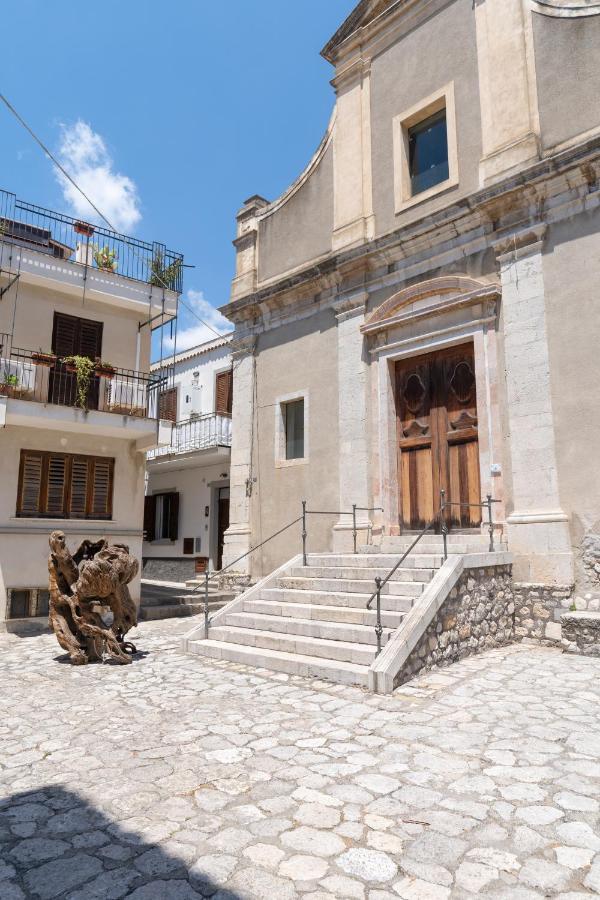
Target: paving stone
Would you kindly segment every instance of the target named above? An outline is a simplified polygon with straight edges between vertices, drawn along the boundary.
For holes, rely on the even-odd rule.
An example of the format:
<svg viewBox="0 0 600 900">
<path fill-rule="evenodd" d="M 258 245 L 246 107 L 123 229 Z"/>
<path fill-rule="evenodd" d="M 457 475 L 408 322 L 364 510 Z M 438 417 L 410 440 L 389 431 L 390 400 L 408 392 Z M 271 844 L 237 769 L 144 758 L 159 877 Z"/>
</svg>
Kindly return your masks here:
<svg viewBox="0 0 600 900">
<path fill-rule="evenodd" d="M 554 847 L 557 862 L 564 867 L 571 869 L 579 869 L 589 866 L 593 857 L 593 851 L 576 847 L 564 846 Z"/>
<path fill-rule="evenodd" d="M 516 817 L 533 826 L 547 825 L 559 819 L 564 816 L 564 812 L 553 807 L 543 806 L 528 806 L 517 810 Z"/>
<path fill-rule="evenodd" d="M 276 869 L 281 861 L 284 857 L 285 853 L 277 847 L 270 844 L 260 843 L 247 847 L 243 851 L 243 856 L 247 858 L 250 862 L 257 866 L 270 869 Z"/>
<path fill-rule="evenodd" d="M 437 884 L 433 884 L 414 878 L 408 878 L 404 879 L 393 886 L 397 895 L 405 900 L 447 900 L 450 896 L 450 890 Z"/>
<path fill-rule="evenodd" d="M 285 832 L 281 835 L 281 843 L 285 846 L 303 853 L 325 857 L 330 857 L 340 853 L 345 849 L 345 842 L 341 837 L 326 831 L 321 831 L 310 827 L 302 826 L 293 830 Z"/>
<path fill-rule="evenodd" d="M 332 894 L 344 900 L 364 900 L 365 896 L 365 891 L 364 887 L 359 881 L 340 875 L 332 875 L 322 880 L 321 885 L 325 889 Z"/>
<path fill-rule="evenodd" d="M 58 859 L 29 870 L 24 877 L 24 881 L 27 888 L 34 896 L 38 896 L 42 900 L 49 900 L 89 880 L 103 869 L 100 860 L 88 855 L 79 853 L 69 857 L 67 866 L 63 860 Z"/>
<path fill-rule="evenodd" d="M 588 797 L 570 792 L 560 792 L 553 796 L 553 801 L 559 806 L 566 810 L 589 812 L 596 812 L 599 808 L 599 802 L 592 797 Z"/>
<path fill-rule="evenodd" d="M 218 887 L 224 884 L 234 871 L 238 861 L 236 856 L 220 853 L 222 854 L 209 854 L 198 858 L 189 870 L 189 879 L 192 886 L 203 895 L 207 889 L 210 885 Z"/>
<path fill-rule="evenodd" d="M 398 871 L 398 867 L 390 856 L 382 852 L 360 848 L 352 848 L 336 859 L 337 866 L 347 873 L 370 883 L 387 882 L 394 878 Z"/>
<path fill-rule="evenodd" d="M 188 882 L 182 879 L 174 879 L 172 880 L 157 880 L 136 889 L 128 895 L 128 900 L 168 900 L 199 900 L 202 895 L 195 891 Z M 230 900 L 224 894 L 221 900 Z M 231 900 L 235 900 L 232 896 Z"/>
<path fill-rule="evenodd" d="M 296 892 L 290 881 L 254 867 L 240 868 L 230 880 L 227 886 L 233 894 L 246 900 L 265 900 L 269 898 L 280 900 L 296 900 Z"/>
<path fill-rule="evenodd" d="M 594 832 L 590 825 L 584 822 L 577 821 L 559 824 L 556 828 L 556 831 L 561 840 L 570 845 L 590 849 L 597 852 L 600 851 L 600 836 Z"/>
<path fill-rule="evenodd" d="M 313 804 L 302 804 L 297 810 L 293 816 L 294 820 L 302 824 L 319 828 L 331 828 L 340 823 L 341 815 L 337 809 L 317 803 Z"/>
<path fill-rule="evenodd" d="M 295 855 L 281 863 L 278 871 L 281 876 L 289 878 L 294 881 L 313 881 L 318 880 L 324 877 L 329 869 L 329 864 L 321 858 L 313 856 L 299 855 Z"/>
<path fill-rule="evenodd" d="M 475 894 L 480 893 L 486 885 L 495 880 L 498 876 L 498 870 L 489 866 L 476 862 L 464 861 L 458 867 L 455 878 L 457 888 L 461 888 Z"/>
<path fill-rule="evenodd" d="M 71 849 L 70 844 L 62 840 L 55 840 L 47 838 L 30 838 L 20 842 L 11 850 L 11 858 L 15 861 L 22 865 L 33 862 L 38 863 L 61 856 Z"/>
<path fill-rule="evenodd" d="M 519 873 L 519 879 L 528 885 L 534 888 L 539 888 L 545 891 L 553 891 L 557 892 L 566 889 L 570 879 L 570 871 L 564 867 L 545 859 L 532 857 L 525 862 Z"/>
</svg>

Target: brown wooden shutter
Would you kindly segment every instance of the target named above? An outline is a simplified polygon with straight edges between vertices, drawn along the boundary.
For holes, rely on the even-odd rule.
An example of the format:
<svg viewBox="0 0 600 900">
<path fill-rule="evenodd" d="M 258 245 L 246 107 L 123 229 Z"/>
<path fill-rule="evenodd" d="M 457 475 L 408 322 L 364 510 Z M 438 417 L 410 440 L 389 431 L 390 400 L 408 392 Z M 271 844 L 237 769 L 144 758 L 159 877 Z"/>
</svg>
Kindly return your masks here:
<svg viewBox="0 0 600 900">
<path fill-rule="evenodd" d="M 90 461 L 90 467 L 93 471 L 93 475 L 90 479 L 92 486 L 92 491 L 91 502 L 89 510 L 89 515 L 93 518 L 103 519 L 110 518 L 112 514 L 112 492 L 114 460 L 109 458 L 97 458 L 94 460 Z"/>
<path fill-rule="evenodd" d="M 67 457 L 64 455 L 48 454 L 47 464 L 46 495 L 44 507 L 44 513 L 50 517 L 64 517 L 66 509 L 65 500 Z"/>
<path fill-rule="evenodd" d="M 69 510 L 71 518 L 85 518 L 87 509 L 88 485 L 88 461 L 87 457 L 76 456 L 72 458 L 70 477 L 70 493 Z"/>
<path fill-rule="evenodd" d="M 144 514 L 144 524 L 145 540 L 151 542 L 155 540 L 156 499 L 156 495 L 150 495 L 145 497 Z"/>
<path fill-rule="evenodd" d="M 233 370 L 217 374 L 216 379 L 216 389 L 215 393 L 216 397 L 215 409 L 217 414 L 231 416 L 232 412 L 232 399 L 233 377 Z"/>
<path fill-rule="evenodd" d="M 184 555 L 194 555 L 194 538 L 183 538 L 183 551 Z"/>
<path fill-rule="evenodd" d="M 169 529 L 168 536 L 171 541 L 176 541 L 178 538 L 179 510 L 179 492 L 174 492 L 168 495 L 169 501 Z"/>
<path fill-rule="evenodd" d="M 79 318 L 55 312 L 54 317 L 52 344 L 52 350 L 60 358 L 77 354 L 78 338 L 78 329 Z"/>
<path fill-rule="evenodd" d="M 17 516 L 38 516 L 40 512 L 43 475 L 43 467 L 44 453 L 32 451 L 21 451 L 17 507 Z"/>
<path fill-rule="evenodd" d="M 159 418 L 168 420 L 175 423 L 177 420 L 177 388 L 171 388 L 161 392 L 159 404 Z"/>
<path fill-rule="evenodd" d="M 101 358 L 103 323 L 95 321 L 79 319 L 79 338 L 78 355 L 86 356 L 93 361 L 97 358 Z"/>
</svg>

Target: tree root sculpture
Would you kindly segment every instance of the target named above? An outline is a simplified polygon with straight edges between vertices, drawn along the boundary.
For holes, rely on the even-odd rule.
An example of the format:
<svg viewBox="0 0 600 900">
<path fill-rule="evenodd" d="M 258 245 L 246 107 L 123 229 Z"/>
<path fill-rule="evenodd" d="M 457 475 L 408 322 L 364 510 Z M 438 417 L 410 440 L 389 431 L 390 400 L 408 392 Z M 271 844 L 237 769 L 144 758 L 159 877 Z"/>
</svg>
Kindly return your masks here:
<svg viewBox="0 0 600 900">
<path fill-rule="evenodd" d="M 48 561 L 50 601 L 49 606 L 49 623 L 61 647 L 68 652 L 72 663 L 77 665 L 102 661 L 107 655 L 122 664 L 129 664 L 136 647 L 124 641 L 125 634 L 137 624 L 137 611 L 127 586 L 138 572 L 139 563 L 129 552 L 129 547 L 120 544 L 110 545 L 107 540 L 101 540 L 95 543 L 85 540 L 73 555 L 67 550 L 64 532 L 54 531 L 49 538 L 50 552 Z M 110 611 L 114 618 L 110 625 L 105 624 L 102 617 Z"/>
</svg>

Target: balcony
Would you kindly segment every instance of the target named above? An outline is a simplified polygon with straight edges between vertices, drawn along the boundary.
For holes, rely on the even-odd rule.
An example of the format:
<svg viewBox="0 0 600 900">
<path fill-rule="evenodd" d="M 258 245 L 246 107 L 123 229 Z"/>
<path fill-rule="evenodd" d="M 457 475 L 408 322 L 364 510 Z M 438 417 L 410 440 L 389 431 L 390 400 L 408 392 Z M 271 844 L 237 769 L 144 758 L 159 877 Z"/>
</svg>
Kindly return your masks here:
<svg viewBox="0 0 600 900">
<path fill-rule="evenodd" d="M 183 256 L 156 242 L 149 243 L 19 200 L 14 194 L 0 190 L 0 270 L 10 277 L 18 276 L 38 284 L 55 287 L 79 294 L 85 290 L 86 295 L 101 302 L 116 302 L 135 310 L 164 308 L 167 316 L 176 315 L 176 300 L 182 289 Z"/>
<path fill-rule="evenodd" d="M 153 468 L 170 469 L 189 468 L 200 465 L 210 465 L 229 460 L 231 444 L 231 417 L 216 413 L 199 416 L 173 425 L 171 443 L 167 446 L 162 446 L 149 452 L 146 458 Z"/>
<path fill-rule="evenodd" d="M 54 355 L 14 347 L 10 335 L 0 333 L 0 424 L 56 429 L 136 440 L 138 450 L 144 451 L 159 444 L 171 442 L 171 425 L 158 420 L 160 393 L 170 385 L 173 373 L 171 368 L 149 374 L 99 363 L 95 364 L 86 383 L 79 377 L 76 369 Z"/>
</svg>

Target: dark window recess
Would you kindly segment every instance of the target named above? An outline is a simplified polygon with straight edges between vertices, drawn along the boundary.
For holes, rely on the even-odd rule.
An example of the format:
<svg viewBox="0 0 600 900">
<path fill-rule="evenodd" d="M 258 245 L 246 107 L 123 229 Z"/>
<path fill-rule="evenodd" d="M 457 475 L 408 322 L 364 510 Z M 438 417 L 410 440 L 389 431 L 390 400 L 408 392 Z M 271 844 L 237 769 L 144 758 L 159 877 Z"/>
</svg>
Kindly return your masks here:
<svg viewBox="0 0 600 900">
<path fill-rule="evenodd" d="M 304 399 L 299 399 L 284 404 L 283 414 L 284 418 L 285 438 L 285 458 L 288 460 L 304 458 Z"/>
<path fill-rule="evenodd" d="M 159 417 L 174 423 L 177 421 L 177 388 L 171 388 L 161 392 L 159 404 Z"/>
<path fill-rule="evenodd" d="M 77 373 L 67 371 L 67 367 L 61 360 L 66 357 L 81 356 L 94 360 L 102 356 L 102 341 L 103 323 L 55 312 L 52 339 L 52 351 L 58 358 L 57 363 L 50 369 L 48 399 L 50 403 L 69 406 L 77 406 Z M 93 376 L 90 381 L 87 399 L 87 409 L 98 409 L 100 380 L 98 376 Z"/>
<path fill-rule="evenodd" d="M 412 195 L 416 195 L 449 179 L 448 145 L 446 113 L 445 109 L 408 129 L 409 159 L 409 165 Z"/>
<path fill-rule="evenodd" d="M 184 555 L 194 555 L 194 538 L 183 538 L 183 551 Z"/>
<path fill-rule="evenodd" d="M 114 458 L 98 457 L 25 450 L 21 450 L 16 514 L 20 517 L 33 517 L 79 519 L 110 519 L 112 515 L 114 468 Z"/>
<path fill-rule="evenodd" d="M 233 373 L 233 369 L 219 374 L 216 377 L 215 400 L 215 410 L 217 414 L 231 416 L 232 412 Z"/>
<path fill-rule="evenodd" d="M 47 616 L 49 613 L 49 590 L 38 590 L 36 614 L 38 616 Z"/>
<path fill-rule="evenodd" d="M 31 613 L 30 611 L 31 593 L 29 590 L 16 590 L 12 589 L 10 596 L 10 601 L 9 618 L 13 619 L 30 617 Z"/>
<path fill-rule="evenodd" d="M 149 542 L 161 540 L 177 541 L 178 537 L 179 505 L 179 492 L 167 492 L 147 496 L 145 500 L 144 521 L 145 540 Z"/>
</svg>

